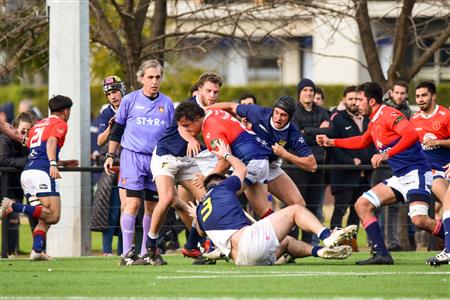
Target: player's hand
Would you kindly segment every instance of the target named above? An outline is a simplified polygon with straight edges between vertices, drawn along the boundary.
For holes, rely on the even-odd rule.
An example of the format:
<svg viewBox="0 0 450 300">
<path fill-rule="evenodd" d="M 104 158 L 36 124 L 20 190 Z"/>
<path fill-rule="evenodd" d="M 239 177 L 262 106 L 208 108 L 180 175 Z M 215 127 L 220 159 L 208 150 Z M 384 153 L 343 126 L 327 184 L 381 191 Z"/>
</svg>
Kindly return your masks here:
<svg viewBox="0 0 450 300">
<path fill-rule="evenodd" d="M 104 169 L 106 174 L 110 175 L 114 174 L 114 171 L 112 170 L 113 164 L 113 158 L 111 157 L 107 157 L 104 163 Z"/>
<path fill-rule="evenodd" d="M 77 160 L 61 160 L 57 163 L 60 165 L 68 168 L 74 168 L 79 166 L 79 161 Z"/>
<path fill-rule="evenodd" d="M 334 140 L 329 138 L 325 135 L 316 135 L 316 141 L 319 146 L 326 147 L 333 147 L 334 145 Z"/>
<path fill-rule="evenodd" d="M 325 120 L 320 124 L 319 128 L 329 128 L 330 122 L 326 120 Z"/>
<path fill-rule="evenodd" d="M 353 158 L 354 165 L 359 166 L 357 165 L 361 165 L 362 162 L 361 161 L 359 158 Z"/>
<path fill-rule="evenodd" d="M 216 155 L 220 158 L 224 158 L 225 154 L 230 153 L 231 153 L 231 151 L 230 146 L 225 143 L 222 139 L 218 139 L 215 143 L 215 150 L 214 148 L 211 152 Z"/>
<path fill-rule="evenodd" d="M 59 168 L 58 170 L 57 166 L 50 166 L 49 173 L 50 173 L 50 177 L 54 179 L 61 179 L 60 173 L 59 172 Z"/>
<path fill-rule="evenodd" d="M 201 146 L 197 139 L 193 138 L 188 142 L 186 155 L 190 157 L 194 157 L 198 155 L 201 150 Z"/>
<path fill-rule="evenodd" d="M 200 189 L 204 188 L 204 184 L 203 184 L 205 177 L 202 173 L 197 173 L 199 174 L 195 174 L 195 179 L 194 177 L 193 183 L 194 187 Z"/>
<path fill-rule="evenodd" d="M 273 146 L 272 144 L 272 149 L 274 154 L 280 157 L 284 158 L 285 153 L 286 155 L 287 150 L 282 146 L 277 143 L 276 142 Z"/>
<path fill-rule="evenodd" d="M 441 146 L 440 145 L 440 141 L 435 139 L 425 139 L 422 143 L 422 144 L 425 148 L 430 149 L 437 147 Z"/>
<path fill-rule="evenodd" d="M 382 163 L 382 162 L 387 160 L 388 159 L 388 155 L 385 153 L 381 154 L 376 154 L 372 157 L 371 161 L 373 168 L 378 168 Z"/>
<path fill-rule="evenodd" d="M 188 202 L 188 212 L 191 217 L 192 217 L 195 221 L 197 217 L 196 215 L 197 205 L 192 202 Z"/>
<path fill-rule="evenodd" d="M 450 178 L 450 163 L 449 163 L 443 167 L 445 168 L 443 169 L 446 169 L 445 174 L 446 178 Z"/>
</svg>

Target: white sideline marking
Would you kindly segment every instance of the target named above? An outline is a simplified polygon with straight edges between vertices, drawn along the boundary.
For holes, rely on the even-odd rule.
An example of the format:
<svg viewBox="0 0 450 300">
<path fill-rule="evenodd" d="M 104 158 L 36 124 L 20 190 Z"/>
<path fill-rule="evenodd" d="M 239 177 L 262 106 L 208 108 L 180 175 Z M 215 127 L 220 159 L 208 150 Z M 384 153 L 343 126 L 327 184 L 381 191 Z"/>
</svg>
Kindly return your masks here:
<svg viewBox="0 0 450 300">
<path fill-rule="evenodd" d="M 169 279 L 194 279 L 198 278 L 201 279 L 224 278 L 247 278 L 276 277 L 302 277 L 325 276 L 371 276 L 394 275 L 409 275 L 413 276 L 422 275 L 450 275 L 450 272 L 283 272 L 279 271 L 269 272 L 262 272 L 254 271 L 250 272 L 210 271 L 203 271 L 187 270 L 185 271 L 176 271 L 179 273 L 188 273 L 201 274 L 199 275 L 185 275 L 163 276 L 157 276 L 156 279 L 166 280 Z"/>
</svg>

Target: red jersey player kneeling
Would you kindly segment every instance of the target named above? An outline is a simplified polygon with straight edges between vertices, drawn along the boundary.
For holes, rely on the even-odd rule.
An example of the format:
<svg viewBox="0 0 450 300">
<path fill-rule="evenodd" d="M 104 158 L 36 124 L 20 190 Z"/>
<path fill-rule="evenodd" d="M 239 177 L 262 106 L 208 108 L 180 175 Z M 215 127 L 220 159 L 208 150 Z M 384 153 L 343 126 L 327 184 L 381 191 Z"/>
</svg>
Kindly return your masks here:
<svg viewBox="0 0 450 300">
<path fill-rule="evenodd" d="M 379 167 L 382 161 L 386 161 L 392 170 L 393 176 L 384 182 L 377 185 L 362 195 L 355 204 L 355 209 L 373 245 L 374 254 L 371 258 L 357 262 L 358 265 L 377 264 L 393 264 L 393 260 L 385 244 L 378 221 L 374 214 L 374 210 L 381 206 L 392 204 L 398 201 L 404 201 L 409 204 L 409 215 L 413 223 L 419 228 L 427 231 L 443 239 L 444 233 L 442 223 L 430 218 L 428 214 L 428 208 L 431 203 L 431 195 L 428 186 L 431 185 L 432 177 L 430 166 L 425 157 L 415 129 L 401 112 L 391 107 L 382 104 L 382 98 L 383 92 L 380 86 L 374 82 L 366 82 L 357 88 L 357 105 L 363 116 L 370 116 L 370 122 L 367 131 L 361 136 L 342 139 L 331 139 L 324 135 L 318 135 L 316 139 L 319 145 L 327 147 L 337 147 L 349 149 L 361 149 L 367 147 L 373 142 L 380 153 L 373 156 L 371 160 L 374 168 Z"/>
<path fill-rule="evenodd" d="M 33 247 L 30 256 L 30 260 L 48 260 L 49 256 L 45 253 L 44 244 L 46 233 L 51 225 L 59 222 L 61 207 L 60 196 L 58 186 L 55 180 L 61 178 L 57 166 L 72 167 L 78 166 L 79 162 L 76 160 L 58 160 L 59 153 L 64 143 L 66 134 L 68 129 L 67 124 L 73 103 L 69 97 L 58 95 L 49 100 L 49 108 L 51 115 L 35 124 L 30 131 L 27 145 L 30 149 L 28 161 L 21 176 L 21 181 L 22 187 L 30 205 L 25 205 L 21 203 L 16 203 L 9 199 L 3 199 L 0 209 L 0 219 L 4 218 L 7 214 L 13 211 L 27 214 L 40 220 L 33 233 Z"/>
</svg>

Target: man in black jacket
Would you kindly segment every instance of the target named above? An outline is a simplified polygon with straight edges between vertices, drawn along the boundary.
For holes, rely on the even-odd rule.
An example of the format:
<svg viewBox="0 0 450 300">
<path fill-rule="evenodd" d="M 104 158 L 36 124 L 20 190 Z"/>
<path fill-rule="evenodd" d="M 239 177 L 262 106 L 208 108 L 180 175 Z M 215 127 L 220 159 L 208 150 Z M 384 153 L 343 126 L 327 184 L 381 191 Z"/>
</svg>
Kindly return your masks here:
<svg viewBox="0 0 450 300">
<path fill-rule="evenodd" d="M 330 224 L 331 228 L 338 227 L 342 227 L 343 216 L 345 215 L 347 208 L 350 208 L 350 213 L 347 221 L 347 225 L 359 225 L 359 218 L 354 209 L 354 204 L 360 195 L 370 187 L 370 175 L 367 171 L 355 170 L 330 170 L 330 177 L 331 191 L 335 198 L 335 205 Z M 344 138 L 361 135 L 366 131 L 370 119 L 362 116 L 356 104 L 356 86 L 349 86 L 344 90 L 343 99 L 345 110 L 335 112 L 331 117 L 331 133 L 334 138 Z M 371 164 L 370 160 L 375 151 L 374 147 L 358 150 L 352 150 L 337 148 L 330 148 L 328 152 L 330 164 L 343 165 L 352 165 Z"/>
<path fill-rule="evenodd" d="M 323 164 L 325 160 L 325 150 L 316 144 L 316 134 L 327 134 L 329 125 L 329 114 L 326 109 L 316 105 L 313 101 L 316 90 L 314 82 L 304 77 L 299 83 L 297 87 L 297 100 L 295 112 L 293 118 L 293 122 L 301 132 L 312 151 L 318 165 Z M 325 179 L 323 170 L 319 170 L 314 173 L 302 170 L 297 170 L 288 173 L 298 187 L 306 202 L 306 206 L 315 216 L 320 218 L 323 201 Z M 303 232 L 302 237 L 303 242 L 312 243 L 312 234 Z"/>
</svg>

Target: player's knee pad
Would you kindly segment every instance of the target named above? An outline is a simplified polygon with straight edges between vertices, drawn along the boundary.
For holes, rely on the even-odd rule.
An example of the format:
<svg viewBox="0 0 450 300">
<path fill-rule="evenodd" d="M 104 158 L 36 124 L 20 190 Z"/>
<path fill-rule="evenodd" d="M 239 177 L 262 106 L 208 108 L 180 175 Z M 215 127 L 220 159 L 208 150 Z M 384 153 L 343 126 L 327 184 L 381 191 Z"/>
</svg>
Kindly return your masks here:
<svg viewBox="0 0 450 300">
<path fill-rule="evenodd" d="M 362 197 L 363 197 L 369 201 L 369 202 L 375 206 L 375 208 L 381 207 L 381 202 L 378 196 L 371 190 L 368 191 L 363 193 Z"/>
<path fill-rule="evenodd" d="M 418 204 L 414 205 L 410 205 L 409 208 L 409 212 L 408 214 L 411 218 L 417 216 L 428 216 L 428 206 L 423 204 Z"/>
<path fill-rule="evenodd" d="M 42 204 L 38 197 L 36 196 L 29 196 L 28 199 L 29 204 L 32 206 L 41 206 Z"/>
</svg>

